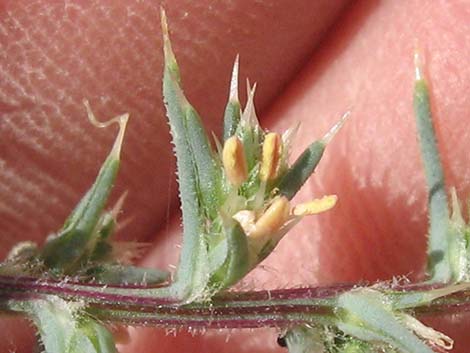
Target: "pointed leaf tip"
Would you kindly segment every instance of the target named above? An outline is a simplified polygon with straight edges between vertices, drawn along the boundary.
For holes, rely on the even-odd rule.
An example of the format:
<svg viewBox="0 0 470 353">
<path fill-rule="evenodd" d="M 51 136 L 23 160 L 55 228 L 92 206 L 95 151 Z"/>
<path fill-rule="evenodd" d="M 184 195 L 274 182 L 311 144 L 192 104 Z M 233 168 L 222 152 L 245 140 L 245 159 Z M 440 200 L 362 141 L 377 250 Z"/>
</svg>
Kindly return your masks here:
<svg viewBox="0 0 470 353">
<path fill-rule="evenodd" d="M 424 62 L 422 52 L 422 50 L 418 47 L 415 48 L 414 57 L 415 77 L 415 81 L 423 80 L 424 76 L 423 72 Z"/>
<path fill-rule="evenodd" d="M 162 32 L 163 32 L 164 41 L 168 40 L 168 26 L 167 21 L 166 12 L 162 6 L 160 8 L 160 15 Z"/>
<path fill-rule="evenodd" d="M 224 116 L 223 137 L 223 141 L 225 141 L 236 133 L 240 120 L 241 111 L 241 107 L 239 102 L 238 91 L 238 82 L 239 60 L 239 55 L 237 54 L 234 64 L 231 78 L 230 85 L 229 98 L 225 109 Z"/>
<path fill-rule="evenodd" d="M 324 136 L 322 140 L 325 144 L 329 144 L 330 142 L 343 126 L 350 116 L 351 115 L 351 111 L 346 111 L 340 119 Z"/>
<path fill-rule="evenodd" d="M 166 13 L 162 6 L 160 9 L 161 19 L 161 25 L 163 37 L 164 64 L 165 68 L 169 71 L 175 80 L 179 82 L 180 79 L 179 70 L 174 53 L 172 48 L 170 39 Z"/>
<path fill-rule="evenodd" d="M 128 113 L 117 116 L 105 122 L 101 122 L 97 120 L 89 104 L 88 100 L 84 99 L 83 102 L 86 108 L 88 116 L 89 121 L 96 127 L 100 128 L 104 128 L 116 122 L 119 126 L 119 131 L 110 154 L 113 158 L 119 159 L 120 154 L 124 136 L 127 124 L 129 119 L 129 115 Z"/>
<path fill-rule="evenodd" d="M 239 54 L 237 54 L 234 63 L 232 71 L 232 75 L 230 85 L 229 101 L 235 102 L 239 102 L 238 91 L 238 84 L 239 64 Z"/>
</svg>

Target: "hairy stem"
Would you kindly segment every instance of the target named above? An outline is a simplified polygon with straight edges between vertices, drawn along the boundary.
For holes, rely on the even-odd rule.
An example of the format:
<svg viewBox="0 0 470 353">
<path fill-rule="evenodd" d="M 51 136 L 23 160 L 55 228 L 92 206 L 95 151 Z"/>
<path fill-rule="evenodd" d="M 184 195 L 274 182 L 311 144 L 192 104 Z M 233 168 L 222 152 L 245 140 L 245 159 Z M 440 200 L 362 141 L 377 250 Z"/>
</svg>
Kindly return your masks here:
<svg viewBox="0 0 470 353">
<path fill-rule="evenodd" d="M 29 277 L 0 276 L 0 307 L 8 312 L 12 302 L 22 302 L 36 299 L 44 295 L 54 295 L 70 300 L 87 302 L 89 313 L 103 321 L 127 324 L 172 327 L 211 328 L 243 328 L 274 327 L 287 328 L 300 324 L 312 323 L 331 324 L 335 321 L 338 296 L 358 286 L 349 284 L 324 287 L 313 287 L 282 289 L 267 291 L 227 292 L 214 297 L 211 301 L 186 305 L 182 305 L 171 297 L 156 297 L 148 294 L 154 290 L 143 286 L 107 287 L 69 282 L 57 282 Z M 470 310 L 470 293 L 464 289 L 469 287 L 461 284 L 462 290 L 436 299 L 428 304 L 418 304 L 408 308 L 421 316 L 427 314 L 461 312 Z M 447 288 L 439 286 L 408 284 L 400 286 L 379 287 L 400 296 L 407 295 L 420 295 Z"/>
</svg>

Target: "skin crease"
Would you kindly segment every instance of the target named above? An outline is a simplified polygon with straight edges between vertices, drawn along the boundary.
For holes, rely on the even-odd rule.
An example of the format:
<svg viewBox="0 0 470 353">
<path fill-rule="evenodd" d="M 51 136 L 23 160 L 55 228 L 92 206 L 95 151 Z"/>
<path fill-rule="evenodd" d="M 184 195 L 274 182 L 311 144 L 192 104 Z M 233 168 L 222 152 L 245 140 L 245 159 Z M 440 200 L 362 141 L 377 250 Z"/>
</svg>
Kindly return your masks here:
<svg viewBox="0 0 470 353">
<path fill-rule="evenodd" d="M 470 72 L 467 63 L 470 52 L 470 41 L 467 22 L 470 12 L 469 1 L 361 1 L 347 7 L 312 54 L 315 45 L 343 4 L 324 5 L 313 18 L 331 17 L 315 30 L 306 25 L 312 17 L 310 2 L 297 2 L 292 10 L 287 3 L 244 11 L 250 4 L 241 1 L 232 12 L 216 8 L 212 13 L 179 0 L 166 5 L 176 54 L 189 98 L 213 128 L 218 124 L 225 98 L 231 62 L 236 51 L 241 53 L 242 77 L 248 75 L 259 84 L 257 100 L 261 121 L 272 130 L 281 131 L 299 121 L 303 123 L 292 153 L 295 157 L 312 139 L 321 137 L 346 110 L 352 110 L 351 119 L 328 148 L 317 172 L 293 203 L 333 193 L 339 196 L 339 204 L 329 213 L 307 219 L 285 238 L 272 256 L 243 282 L 242 288 L 269 288 L 303 284 L 313 285 L 349 281 L 387 279 L 394 275 L 422 276 L 425 259 L 426 195 L 412 112 L 413 50 L 417 42 L 425 54 L 427 73 L 432 82 L 433 108 L 448 185 L 455 185 L 462 199 L 468 198 L 470 187 L 470 164 L 464 142 L 470 137 L 465 126 L 469 118 L 470 100 L 463 92 L 469 92 Z M 172 205 L 168 218 L 168 200 L 176 197 L 176 183 L 168 190 L 168 181 L 173 178 L 167 132 L 162 113 L 159 80 L 152 78 L 161 76 L 160 42 L 153 39 L 158 30 L 154 15 L 140 19 L 146 40 L 123 31 L 138 43 L 135 48 L 112 36 L 118 30 L 106 16 L 100 19 L 104 26 L 85 31 L 76 39 L 71 30 L 62 38 L 48 22 L 38 22 L 36 27 L 45 26 L 43 32 L 22 31 L 19 25 L 35 20 L 26 14 L 49 7 L 37 1 L 28 9 L 12 2 L 0 2 L 3 15 L 0 30 L 1 64 L 9 79 L 1 82 L 0 158 L 0 197 L 1 247 L 4 255 L 18 239 L 39 239 L 56 228 L 93 178 L 112 138 L 111 131 L 97 131 L 89 126 L 79 103 L 83 96 L 89 98 L 98 117 L 102 119 L 129 110 L 134 118 L 125 142 L 122 171 L 115 192 L 118 196 L 126 186 L 135 196 L 126 203 L 123 218 L 133 217 L 132 232 L 127 238 L 152 239 L 148 234 L 155 234 L 155 244 L 144 261 L 146 265 L 166 266 L 177 262 L 178 214 Z M 226 333 L 208 333 L 194 337 L 183 332 L 174 337 L 153 329 L 131 329 L 131 344 L 120 347 L 122 352 L 185 352 L 282 352 L 276 345 L 273 331 L 232 332 L 228 345 Z M 0 342 L 0 351 L 31 352 L 23 324 L 7 319 L 0 324 L 7 340 Z M 456 340 L 455 352 L 465 352 L 465 316 L 431 322 Z M 27 61 L 30 57 L 26 48 L 37 54 L 45 47 L 65 71 L 48 71 L 52 64 L 45 58 Z M 60 54 L 75 48 L 84 60 L 78 70 L 78 62 Z M 112 18 L 124 19 L 133 13 L 115 7 Z M 90 16 L 104 15 L 94 2 L 89 1 Z M 85 29 L 90 27 L 79 10 L 73 17 Z M 12 80 L 29 67 L 31 80 Z M 233 35 L 231 41 L 217 39 L 213 32 Z M 147 45 L 156 47 L 136 57 L 132 55 Z M 54 81 L 33 80 L 40 72 Z M 145 5 L 133 9 L 138 14 L 149 12 Z M 60 47 L 66 40 L 84 45 Z M 123 62 L 118 52 L 109 52 L 114 46 L 123 51 Z M 144 166 L 159 165 L 158 171 Z M 147 153 L 150 149 L 159 151 L 158 155 Z M 111 62 L 114 72 L 105 71 Z M 10 210 L 22 210 L 18 217 Z M 19 186 L 29 180 L 23 191 Z M 23 33 L 37 33 L 28 37 Z"/>
</svg>

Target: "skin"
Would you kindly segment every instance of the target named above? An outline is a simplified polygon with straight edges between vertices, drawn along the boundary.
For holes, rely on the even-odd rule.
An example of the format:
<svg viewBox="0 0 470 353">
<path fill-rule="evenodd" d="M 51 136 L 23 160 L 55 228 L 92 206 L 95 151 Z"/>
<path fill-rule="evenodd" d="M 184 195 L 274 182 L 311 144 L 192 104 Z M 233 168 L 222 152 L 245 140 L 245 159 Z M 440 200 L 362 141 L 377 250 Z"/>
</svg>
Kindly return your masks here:
<svg viewBox="0 0 470 353">
<path fill-rule="evenodd" d="M 293 203 L 328 194 L 338 194 L 339 203 L 332 211 L 305 220 L 283 240 L 273 255 L 243 281 L 242 288 L 253 289 L 385 279 L 404 275 L 412 279 L 422 278 L 425 260 L 426 194 L 412 110 L 413 54 L 416 44 L 424 54 L 433 97 L 433 113 L 448 185 L 455 185 L 460 197 L 466 201 L 470 192 L 470 161 L 465 142 L 470 138 L 467 126 L 470 115 L 470 74 L 469 1 L 360 1 L 350 5 L 343 1 L 277 1 L 254 4 L 247 1 L 225 4 L 177 0 L 165 3 L 174 47 L 181 70 L 186 93 L 210 129 L 220 132 L 220 119 L 228 92 L 230 68 L 236 53 L 241 53 L 241 75 L 258 82 L 257 105 L 261 123 L 275 131 L 282 131 L 300 121 L 302 125 L 291 154 L 296 157 L 311 140 L 322 136 L 346 110 L 352 110 L 351 119 L 331 143 L 317 171 Z M 133 222 L 121 231 L 120 238 L 152 242 L 143 264 L 164 267 L 178 262 L 176 245 L 180 242 L 176 181 L 161 95 L 162 56 L 157 4 L 102 1 L 71 2 L 66 6 L 39 1 L 0 1 L 0 66 L 4 80 L 0 80 L 0 230 L 0 250 L 3 256 L 19 239 L 40 241 L 56 229 L 92 181 L 113 140 L 113 131 L 95 129 L 87 122 L 81 100 L 86 96 L 101 121 L 128 110 L 131 120 L 124 147 L 122 169 L 114 191 L 115 199 L 125 190 L 130 191 L 122 217 Z M 119 347 L 122 352 L 182 352 L 279 352 L 272 329 L 230 333 L 228 345 L 226 332 L 210 332 L 195 337 L 183 331 L 174 337 L 158 329 L 131 329 L 131 343 Z M 0 329 L 8 339 L 0 341 L 0 351 L 31 352 L 32 335 L 20 319 L 2 319 Z M 432 320 L 433 325 L 456 339 L 455 352 L 464 352 L 469 318 L 464 316 Z"/>
</svg>

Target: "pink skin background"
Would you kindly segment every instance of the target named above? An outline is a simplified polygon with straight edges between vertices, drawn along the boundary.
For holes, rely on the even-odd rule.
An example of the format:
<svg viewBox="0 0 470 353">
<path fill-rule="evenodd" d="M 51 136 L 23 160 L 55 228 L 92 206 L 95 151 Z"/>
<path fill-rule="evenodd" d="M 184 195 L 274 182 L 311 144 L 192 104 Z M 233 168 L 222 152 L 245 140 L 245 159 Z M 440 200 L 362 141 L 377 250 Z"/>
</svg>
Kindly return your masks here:
<svg viewBox="0 0 470 353">
<path fill-rule="evenodd" d="M 413 52 L 417 44 L 425 54 L 427 75 L 432 81 L 433 109 L 448 185 L 455 185 L 462 200 L 470 198 L 470 160 L 468 152 L 470 109 L 470 65 L 470 0 L 348 1 L 343 0 L 249 1 L 174 0 L 165 2 L 174 49 L 181 68 L 185 91 L 209 128 L 220 134 L 221 117 L 226 99 L 231 65 L 237 52 L 241 58 L 241 84 L 246 76 L 259 83 L 256 101 L 261 122 L 272 131 L 281 131 L 301 121 L 301 129 L 294 143 L 294 157 L 314 139 L 321 137 L 345 111 L 351 110 L 351 119 L 327 149 L 323 162 L 293 203 L 328 194 L 337 194 L 340 202 L 331 212 L 306 219 L 283 240 L 272 256 L 239 285 L 245 289 L 275 288 L 299 285 L 319 285 L 362 280 L 372 281 L 405 275 L 413 280 L 422 276 L 425 262 L 426 194 L 412 110 Z M 116 134 L 113 129 L 99 130 L 89 124 L 80 100 L 87 97 L 101 121 L 126 111 L 132 114 L 124 146 L 122 167 L 113 200 L 126 190 L 130 192 L 121 217 L 132 222 L 119 233 L 120 238 L 153 243 L 142 263 L 165 268 L 177 262 L 180 228 L 174 165 L 161 96 L 162 57 L 158 2 L 130 0 L 0 1 L 0 250 L 2 258 L 18 240 L 41 241 L 57 228 L 91 183 Z M 120 352 L 283 352 L 275 343 L 275 330 L 209 332 L 194 337 L 183 331 L 174 336 L 157 329 L 130 329 L 131 343 L 119 346 Z M 0 320 L 0 352 L 31 352 L 34 336 L 27 323 L 19 319 Z M 465 335 L 470 317 L 461 315 L 428 321 L 456 339 L 455 352 L 467 352 Z"/>
</svg>

